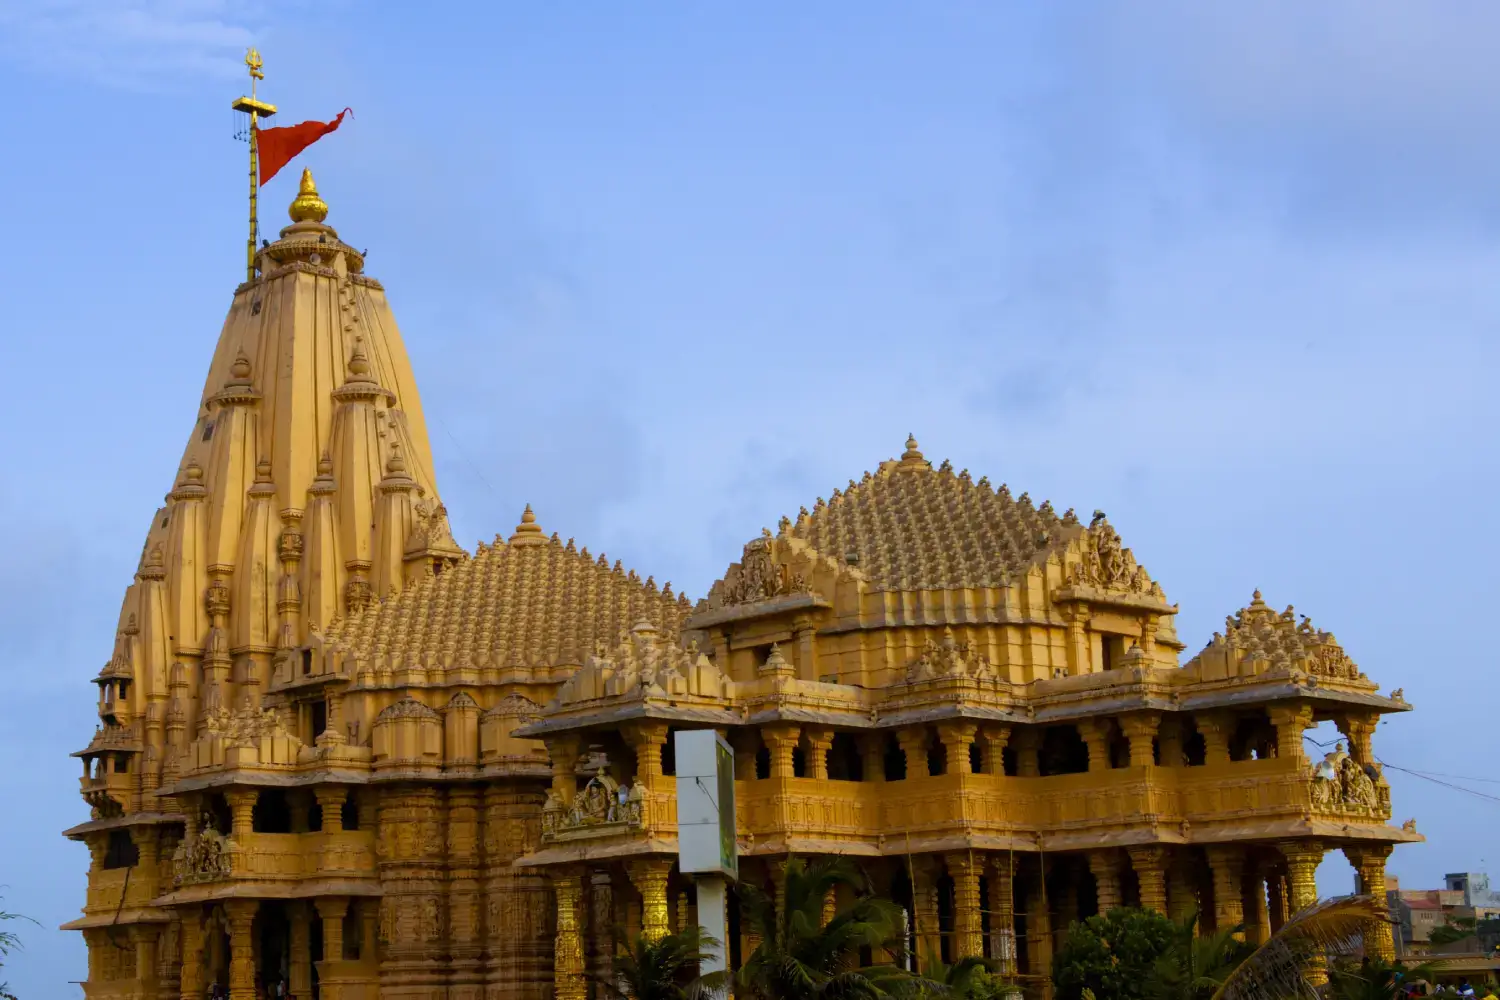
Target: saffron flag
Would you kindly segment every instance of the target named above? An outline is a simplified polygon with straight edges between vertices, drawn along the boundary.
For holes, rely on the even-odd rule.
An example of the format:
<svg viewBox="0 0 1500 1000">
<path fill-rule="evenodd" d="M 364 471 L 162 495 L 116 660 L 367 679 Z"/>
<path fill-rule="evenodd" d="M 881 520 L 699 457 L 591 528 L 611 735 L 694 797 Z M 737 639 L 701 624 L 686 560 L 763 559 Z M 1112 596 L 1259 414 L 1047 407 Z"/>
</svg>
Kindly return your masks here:
<svg viewBox="0 0 1500 1000">
<path fill-rule="evenodd" d="M 338 128 L 346 114 L 352 115 L 351 109 L 345 108 L 336 118 L 329 122 L 307 121 L 290 126 L 257 130 L 256 137 L 260 168 L 259 184 L 264 185 L 289 162 L 312 143 Z"/>
</svg>

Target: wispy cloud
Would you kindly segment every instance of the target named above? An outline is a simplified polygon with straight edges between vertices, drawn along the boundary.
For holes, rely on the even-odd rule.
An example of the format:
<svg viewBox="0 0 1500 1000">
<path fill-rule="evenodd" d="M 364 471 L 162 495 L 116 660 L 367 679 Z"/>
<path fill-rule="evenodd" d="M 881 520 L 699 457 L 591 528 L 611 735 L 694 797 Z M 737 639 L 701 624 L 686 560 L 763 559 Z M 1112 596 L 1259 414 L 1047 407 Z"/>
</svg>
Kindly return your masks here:
<svg viewBox="0 0 1500 1000">
<path fill-rule="evenodd" d="M 227 0 L 0 0 L 0 56 L 37 71 L 133 89 L 148 89 L 196 79 L 232 77 L 243 72 L 238 60 L 255 41 L 266 6 L 253 0 L 232 3 Z"/>
</svg>

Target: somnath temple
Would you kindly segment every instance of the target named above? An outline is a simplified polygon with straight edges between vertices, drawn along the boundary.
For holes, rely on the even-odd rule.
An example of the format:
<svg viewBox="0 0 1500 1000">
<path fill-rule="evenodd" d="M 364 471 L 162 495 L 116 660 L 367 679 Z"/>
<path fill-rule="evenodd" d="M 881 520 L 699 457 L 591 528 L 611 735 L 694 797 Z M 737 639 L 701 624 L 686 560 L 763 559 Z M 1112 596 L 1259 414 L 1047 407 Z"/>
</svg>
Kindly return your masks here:
<svg viewBox="0 0 1500 1000">
<path fill-rule="evenodd" d="M 92 857 L 83 916 L 68 925 L 87 938 L 89 998 L 198 998 L 215 982 L 247 1000 L 284 981 L 298 1000 L 578 1000 L 610 962 L 615 925 L 653 936 L 698 920 L 693 882 L 676 871 L 673 731 L 713 727 L 733 745 L 741 878 L 770 886 L 787 855 L 852 855 L 908 914 L 913 953 L 926 961 L 985 954 L 1043 996 L 1053 943 L 1069 921 L 1125 902 L 1265 935 L 1315 898 L 1313 872 L 1328 852 L 1342 851 L 1366 890 L 1381 896 L 1391 846 L 1421 839 L 1412 824 L 1392 827 L 1390 795 L 1370 742 L 1381 714 L 1409 709 L 1398 691 L 1382 695 L 1330 633 L 1255 596 L 1200 651 L 1185 657 L 1172 604 L 1101 512 L 1086 520 L 926 458 L 917 443 L 750 540 L 701 601 L 551 533 L 528 507 L 511 533 L 467 552 L 451 538 L 412 369 L 381 285 L 326 219 L 328 209 L 306 173 L 288 225 L 256 254 L 256 275 L 236 289 L 165 505 L 152 514 L 109 659 L 96 678 L 99 727 L 79 756 L 89 819 L 67 831 Z M 1303 731 L 1331 719 L 1348 746 L 1309 758 Z M 757 943 L 741 930 L 730 891 L 728 961 L 738 966 Z"/>
</svg>

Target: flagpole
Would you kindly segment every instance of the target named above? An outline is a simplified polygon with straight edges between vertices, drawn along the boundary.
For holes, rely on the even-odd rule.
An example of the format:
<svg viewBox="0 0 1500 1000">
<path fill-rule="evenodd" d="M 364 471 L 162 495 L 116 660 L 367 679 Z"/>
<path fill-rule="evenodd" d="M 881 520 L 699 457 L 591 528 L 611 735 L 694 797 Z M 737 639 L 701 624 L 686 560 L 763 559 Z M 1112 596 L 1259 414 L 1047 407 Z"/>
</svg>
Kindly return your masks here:
<svg viewBox="0 0 1500 1000">
<path fill-rule="evenodd" d="M 250 96 L 237 99 L 231 106 L 236 110 L 244 112 L 249 116 L 249 234 L 247 242 L 247 281 L 254 281 L 256 274 L 256 242 L 258 235 L 258 189 L 259 185 L 258 142 L 258 119 L 272 117 L 278 111 L 275 106 L 259 101 L 256 96 L 257 81 L 264 79 L 261 57 L 256 49 L 252 48 L 247 51 L 245 61 L 252 83 Z"/>
</svg>

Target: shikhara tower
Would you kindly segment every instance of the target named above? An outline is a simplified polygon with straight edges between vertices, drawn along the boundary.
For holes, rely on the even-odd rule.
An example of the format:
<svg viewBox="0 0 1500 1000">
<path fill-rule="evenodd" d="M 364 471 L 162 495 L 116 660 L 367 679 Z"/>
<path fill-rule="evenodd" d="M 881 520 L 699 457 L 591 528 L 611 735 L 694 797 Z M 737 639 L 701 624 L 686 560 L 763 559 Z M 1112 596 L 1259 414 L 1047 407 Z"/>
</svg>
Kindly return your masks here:
<svg viewBox="0 0 1500 1000">
<path fill-rule="evenodd" d="M 1421 839 L 1411 822 L 1398 828 L 1371 741 L 1381 714 L 1408 710 L 1398 691 L 1382 695 L 1330 634 L 1255 597 L 1184 665 L 1169 600 L 1101 513 L 1089 522 L 925 458 L 914 438 L 900 455 L 752 540 L 700 603 L 544 530 L 528 506 L 511 535 L 465 553 L 449 535 L 412 370 L 381 285 L 363 273 L 364 258 L 324 222 L 328 210 L 307 172 L 279 239 L 257 250 L 253 278 L 237 288 L 166 504 L 152 516 L 98 689 L 99 728 L 80 756 L 90 819 L 66 832 L 92 854 L 81 930 L 89 947 L 87 996 L 115 1000 L 197 1000 L 216 981 L 236 1000 L 254 1000 L 283 980 L 300 1000 L 580 1000 L 610 966 L 615 926 L 652 936 L 696 920 L 694 885 L 677 870 L 672 731 L 716 727 L 733 745 L 741 878 L 772 887 L 789 854 L 855 856 L 884 894 L 907 909 L 915 954 L 949 961 L 981 953 L 1044 999 L 1053 944 L 1070 920 L 1126 902 L 1264 936 L 1316 897 L 1312 874 L 1327 851 L 1342 850 L 1368 893 L 1381 896 L 1391 846 Z M 1332 720 L 1349 742 L 1315 764 L 1305 755 L 1303 731 Z M 741 965 L 757 942 L 732 915 L 728 960 Z M 1365 947 L 1390 955 L 1389 927 L 1372 926 Z"/>
</svg>

